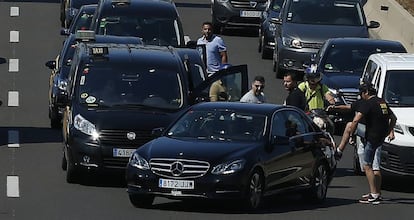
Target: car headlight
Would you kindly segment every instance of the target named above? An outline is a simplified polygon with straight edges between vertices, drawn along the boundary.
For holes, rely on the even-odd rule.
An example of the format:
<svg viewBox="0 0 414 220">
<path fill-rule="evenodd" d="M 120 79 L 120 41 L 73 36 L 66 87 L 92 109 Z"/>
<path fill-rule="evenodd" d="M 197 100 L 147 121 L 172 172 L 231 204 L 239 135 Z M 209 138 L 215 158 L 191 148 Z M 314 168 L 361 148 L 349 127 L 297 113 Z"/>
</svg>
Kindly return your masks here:
<svg viewBox="0 0 414 220">
<path fill-rule="evenodd" d="M 58 80 L 57 85 L 60 90 L 66 90 L 67 86 L 67 80 L 59 79 Z"/>
<path fill-rule="evenodd" d="M 275 35 L 276 28 L 276 24 L 272 23 L 270 23 L 268 27 L 270 32 L 274 33 L 272 34 Z"/>
<path fill-rule="evenodd" d="M 99 136 L 94 124 L 93 124 L 84 118 L 79 114 L 77 114 L 74 119 L 74 127 L 78 130 L 85 134 L 92 136 L 95 141 Z"/>
<path fill-rule="evenodd" d="M 241 159 L 239 160 L 237 160 L 225 163 L 220 164 L 214 167 L 211 172 L 213 174 L 222 174 L 226 175 L 227 174 L 231 174 L 243 169 L 245 164 L 245 160 Z"/>
<path fill-rule="evenodd" d="M 341 96 L 340 92 L 339 91 L 335 89 L 329 88 L 329 90 L 332 94 L 335 101 L 335 103 L 342 103 Z"/>
<path fill-rule="evenodd" d="M 404 132 L 402 127 L 401 124 L 397 123 L 396 123 L 394 127 L 394 132 L 399 133 L 403 135 L 404 135 Z"/>
<path fill-rule="evenodd" d="M 287 37 L 283 37 L 282 40 L 284 46 L 286 46 L 294 48 L 300 48 L 298 49 L 302 48 L 302 43 L 299 39 L 295 39 Z"/>
<path fill-rule="evenodd" d="M 149 167 L 149 163 L 142 157 L 136 152 L 134 152 L 129 159 L 129 164 L 132 166 L 142 170 L 146 170 L 150 169 Z"/>
</svg>

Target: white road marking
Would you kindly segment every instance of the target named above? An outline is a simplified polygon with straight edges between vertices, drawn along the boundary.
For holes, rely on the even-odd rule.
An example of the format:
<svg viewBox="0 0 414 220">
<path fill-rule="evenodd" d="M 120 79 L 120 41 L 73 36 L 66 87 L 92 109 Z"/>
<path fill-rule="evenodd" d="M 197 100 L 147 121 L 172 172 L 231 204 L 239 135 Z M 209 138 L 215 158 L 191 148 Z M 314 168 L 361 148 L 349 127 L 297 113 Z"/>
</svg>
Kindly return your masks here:
<svg viewBox="0 0 414 220">
<path fill-rule="evenodd" d="M 17 176 L 7 176 L 7 197 L 20 197 L 19 190 L 19 177 Z"/>
<path fill-rule="evenodd" d="M 16 130 L 9 130 L 8 133 L 8 147 L 11 148 L 16 148 L 20 147 L 19 140 L 19 132 Z"/>
<path fill-rule="evenodd" d="M 9 59 L 9 72 L 18 72 L 19 70 L 19 59 Z"/>
<path fill-rule="evenodd" d="M 10 7 L 10 16 L 13 17 L 19 16 L 19 7 Z"/>
<path fill-rule="evenodd" d="M 10 31 L 10 42 L 13 43 L 19 42 L 19 31 Z"/>
<path fill-rule="evenodd" d="M 8 94 L 8 106 L 13 107 L 19 106 L 19 92 L 17 91 L 9 91 Z"/>
</svg>

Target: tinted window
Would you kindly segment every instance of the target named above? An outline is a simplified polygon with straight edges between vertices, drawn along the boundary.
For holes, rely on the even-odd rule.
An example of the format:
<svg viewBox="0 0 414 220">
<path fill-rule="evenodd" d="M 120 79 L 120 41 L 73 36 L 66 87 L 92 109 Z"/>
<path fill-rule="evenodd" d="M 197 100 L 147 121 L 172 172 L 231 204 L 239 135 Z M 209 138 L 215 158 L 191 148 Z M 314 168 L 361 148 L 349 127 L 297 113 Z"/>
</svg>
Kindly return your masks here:
<svg viewBox="0 0 414 220">
<path fill-rule="evenodd" d="M 361 9 L 359 4 L 355 2 L 345 2 L 326 0 L 293 0 L 289 6 L 286 21 L 294 23 L 315 24 L 326 25 L 343 25 L 360 26 L 364 24 Z"/>
<path fill-rule="evenodd" d="M 384 94 L 383 96 L 387 102 L 392 105 L 414 106 L 414 89 L 412 89 L 412 82 L 414 82 L 414 70 L 408 70 L 404 71 L 403 70 L 399 71 L 388 71 L 387 74 L 384 87 Z"/>
<path fill-rule="evenodd" d="M 178 26 L 178 22 L 175 18 L 161 17 L 142 17 L 138 15 L 132 16 L 133 15 L 123 16 L 114 16 L 101 18 L 99 24 L 97 32 L 99 34 L 107 35 L 126 36 L 133 36 L 140 37 L 145 44 L 156 45 L 169 46 L 167 45 L 175 46 L 179 46 L 180 35 Z"/>
<path fill-rule="evenodd" d="M 86 104 L 90 107 L 101 107 L 117 105 L 142 105 L 161 108 L 172 109 L 179 109 L 183 104 L 183 93 L 179 76 L 176 72 L 171 72 L 163 70 L 153 69 L 124 68 L 126 64 L 105 64 L 93 66 L 86 66 L 78 69 L 77 83 L 78 87 L 77 92 L 78 98 L 82 104 Z"/>
<path fill-rule="evenodd" d="M 264 130 L 266 117 L 263 115 L 257 115 L 246 112 L 242 112 L 223 110 L 213 110 L 209 111 L 189 111 L 167 132 L 167 136 L 179 138 L 192 138 L 213 140 L 228 141 L 236 140 L 241 141 L 258 141 L 263 139 Z"/>
</svg>

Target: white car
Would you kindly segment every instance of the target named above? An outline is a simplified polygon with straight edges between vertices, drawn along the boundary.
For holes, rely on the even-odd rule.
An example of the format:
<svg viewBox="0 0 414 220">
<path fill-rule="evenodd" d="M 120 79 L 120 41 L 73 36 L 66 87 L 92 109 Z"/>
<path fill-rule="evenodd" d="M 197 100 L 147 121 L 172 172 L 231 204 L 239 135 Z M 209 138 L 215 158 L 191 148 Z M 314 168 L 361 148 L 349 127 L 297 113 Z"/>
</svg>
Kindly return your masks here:
<svg viewBox="0 0 414 220">
<path fill-rule="evenodd" d="M 376 89 L 379 97 L 385 98 L 397 118 L 397 122 L 394 129 L 395 133 L 395 139 L 391 141 L 385 139 L 381 153 L 381 169 L 384 173 L 402 176 L 409 176 L 414 177 L 414 91 L 413 87 L 414 77 L 414 54 L 398 53 L 381 53 L 371 55 L 368 60 L 365 67 L 364 72 L 361 78 L 361 82 L 371 82 Z"/>
</svg>

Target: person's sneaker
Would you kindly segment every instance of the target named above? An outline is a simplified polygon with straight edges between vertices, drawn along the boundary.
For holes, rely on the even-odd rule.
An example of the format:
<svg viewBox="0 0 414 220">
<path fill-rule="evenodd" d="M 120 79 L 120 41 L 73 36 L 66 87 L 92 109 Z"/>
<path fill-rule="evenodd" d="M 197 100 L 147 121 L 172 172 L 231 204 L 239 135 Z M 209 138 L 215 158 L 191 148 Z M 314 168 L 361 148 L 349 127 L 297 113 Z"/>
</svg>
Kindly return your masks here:
<svg viewBox="0 0 414 220">
<path fill-rule="evenodd" d="M 367 204 L 373 204 L 375 205 L 380 204 L 381 200 L 382 200 L 381 196 L 379 196 L 376 198 L 375 198 L 370 194 L 366 194 L 368 195 L 363 195 L 361 199 L 359 201 L 360 203 Z"/>
<path fill-rule="evenodd" d="M 362 195 L 362 198 L 368 198 L 370 195 L 370 193 L 369 193 Z M 383 201 L 383 199 L 381 195 L 379 195 L 378 199 L 381 201 Z"/>
</svg>

